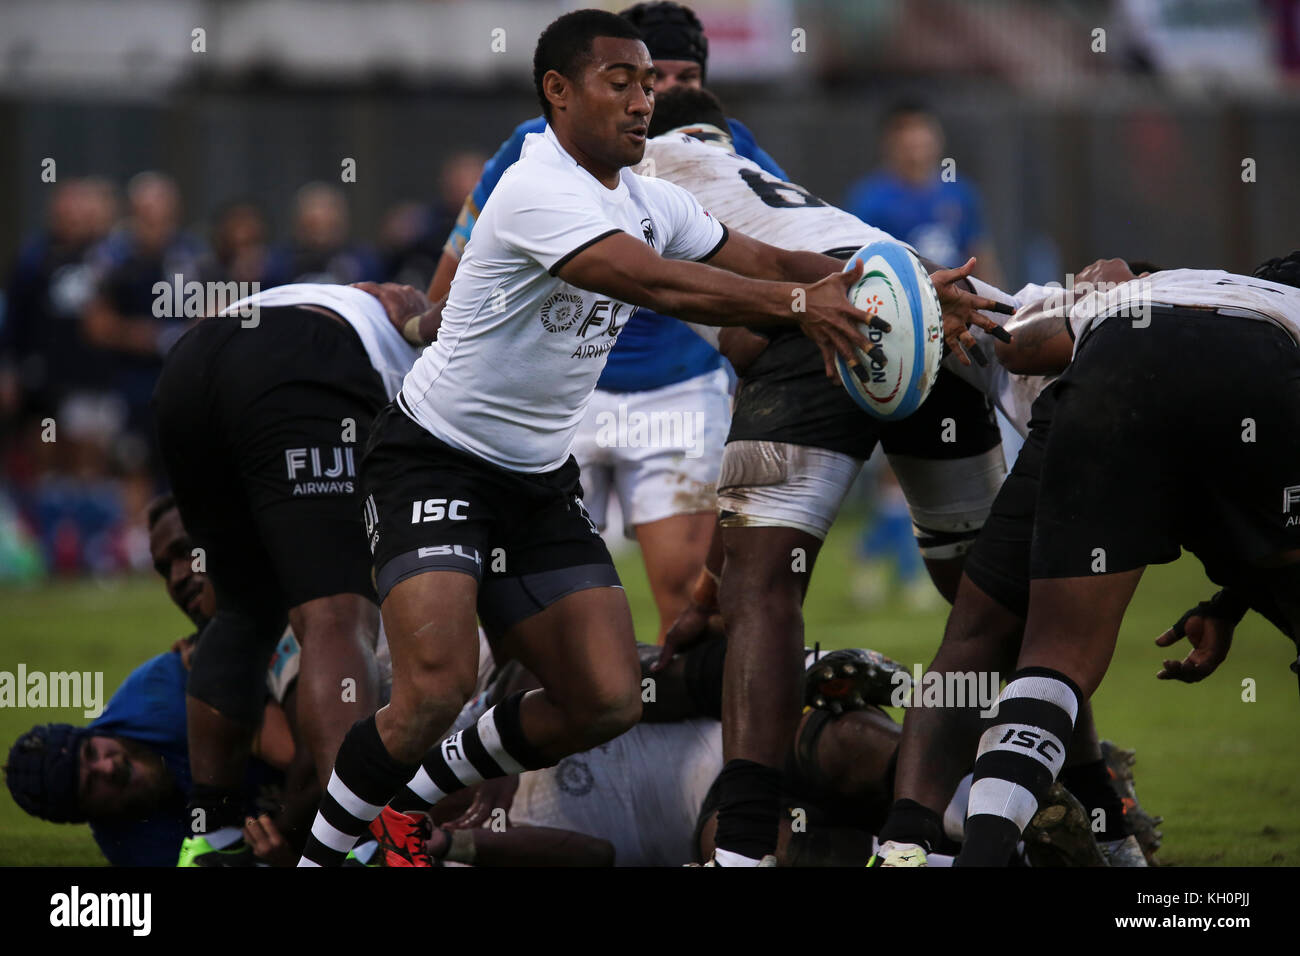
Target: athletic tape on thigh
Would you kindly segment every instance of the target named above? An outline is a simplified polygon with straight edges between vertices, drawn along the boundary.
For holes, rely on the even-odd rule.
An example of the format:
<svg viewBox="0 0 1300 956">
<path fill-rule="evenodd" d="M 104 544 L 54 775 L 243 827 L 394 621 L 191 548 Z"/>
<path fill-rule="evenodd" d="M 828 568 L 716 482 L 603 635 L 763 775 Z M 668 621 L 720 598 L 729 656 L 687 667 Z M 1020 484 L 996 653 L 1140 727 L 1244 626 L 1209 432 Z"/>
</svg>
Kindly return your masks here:
<svg viewBox="0 0 1300 956">
<path fill-rule="evenodd" d="M 724 527 L 785 527 L 803 531 L 823 540 L 838 514 L 843 500 L 861 468 L 861 462 L 841 453 L 813 447 L 762 441 L 737 441 L 727 445 L 718 484 L 720 523 Z"/>
<path fill-rule="evenodd" d="M 1006 474 L 1005 459 L 1000 445 L 981 454 L 960 459 L 938 460 L 890 454 L 889 461 L 907 500 L 919 546 L 925 557 L 934 560 L 958 557 L 967 551 L 985 522 Z"/>
</svg>

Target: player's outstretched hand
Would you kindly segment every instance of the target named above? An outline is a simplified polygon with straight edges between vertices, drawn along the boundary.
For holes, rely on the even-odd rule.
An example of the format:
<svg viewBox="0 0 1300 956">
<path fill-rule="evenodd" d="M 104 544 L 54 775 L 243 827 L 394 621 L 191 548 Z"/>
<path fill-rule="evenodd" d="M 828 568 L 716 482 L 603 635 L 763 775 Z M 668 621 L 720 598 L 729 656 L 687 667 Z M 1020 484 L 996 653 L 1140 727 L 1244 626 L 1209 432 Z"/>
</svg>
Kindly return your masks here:
<svg viewBox="0 0 1300 956">
<path fill-rule="evenodd" d="M 805 335 L 817 345 L 823 356 L 827 378 L 837 379 L 834 357 L 839 353 L 851 366 L 858 363 L 856 348 L 868 353 L 881 364 L 885 363 L 884 350 L 878 345 L 873 345 L 859 329 L 859 323 L 886 331 L 891 327 L 884 320 L 856 308 L 848 298 L 848 292 L 862 276 L 863 263 L 859 262 L 852 271 L 833 273 L 807 288 L 799 323 Z"/>
<path fill-rule="evenodd" d="M 431 303 L 423 292 L 407 285 L 392 283 L 359 282 L 351 285 L 377 298 L 383 306 L 390 321 L 409 343 L 419 346 L 428 342 L 419 333 L 421 318 L 436 310 L 440 312 L 440 303 Z"/>
<path fill-rule="evenodd" d="M 972 256 L 963 266 L 953 269 L 936 270 L 930 277 L 937 293 L 942 309 L 944 341 L 962 363 L 968 366 L 972 363 L 967 354 L 973 355 L 981 365 L 987 365 L 987 360 L 969 329 L 969 325 L 976 325 L 1005 342 L 1011 342 L 1011 336 L 998 324 L 982 314 L 981 310 L 1010 315 L 1015 311 L 1012 307 L 989 298 L 977 295 L 961 287 L 960 281 L 970 276 L 977 260 Z"/>
<path fill-rule="evenodd" d="M 1183 616 L 1177 623 L 1154 640 L 1159 647 L 1168 647 L 1176 643 L 1185 636 L 1192 645 L 1192 651 L 1181 661 L 1169 659 L 1164 660 L 1162 670 L 1155 676 L 1163 680 L 1177 680 L 1188 683 L 1198 682 L 1213 673 L 1226 657 L 1230 649 L 1235 624 L 1222 618 L 1198 614 L 1194 609 Z"/>
<path fill-rule="evenodd" d="M 247 817 L 243 829 L 244 838 L 256 857 L 273 866 L 282 867 L 291 867 L 296 864 L 298 856 L 289 845 L 270 816 L 263 814 L 255 818 Z"/>
<path fill-rule="evenodd" d="M 504 811 L 507 821 L 519 783 L 518 774 L 504 777 L 488 779 L 479 784 L 470 807 L 458 818 L 446 824 L 447 829 L 475 829 L 493 822 L 494 813 L 498 810 Z"/>
<path fill-rule="evenodd" d="M 704 640 L 710 633 L 710 619 L 714 611 L 693 602 L 681 611 L 666 635 L 658 658 L 650 667 L 651 672 L 658 672 L 667 666 L 676 654 Z"/>
</svg>

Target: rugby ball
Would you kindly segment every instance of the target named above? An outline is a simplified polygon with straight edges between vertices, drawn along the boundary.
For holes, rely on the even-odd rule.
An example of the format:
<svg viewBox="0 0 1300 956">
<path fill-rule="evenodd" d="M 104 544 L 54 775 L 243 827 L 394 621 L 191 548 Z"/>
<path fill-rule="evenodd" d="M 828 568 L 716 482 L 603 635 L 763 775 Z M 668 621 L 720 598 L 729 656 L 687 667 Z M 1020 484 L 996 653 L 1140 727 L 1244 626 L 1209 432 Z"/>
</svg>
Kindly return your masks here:
<svg viewBox="0 0 1300 956">
<path fill-rule="evenodd" d="M 943 346 L 941 305 L 928 275 L 918 258 L 899 242 L 876 241 L 858 250 L 846 263 L 844 271 L 852 271 L 860 261 L 865 264 L 862 278 L 849 290 L 848 296 L 857 308 L 888 321 L 892 329 L 886 333 L 860 323 L 859 327 L 869 341 L 881 345 L 887 361 L 881 366 L 859 349 L 857 366 L 850 368 L 843 356 L 835 356 L 840 380 L 854 402 L 872 417 L 887 421 L 898 421 L 912 415 L 928 395 L 939 372 Z"/>
</svg>

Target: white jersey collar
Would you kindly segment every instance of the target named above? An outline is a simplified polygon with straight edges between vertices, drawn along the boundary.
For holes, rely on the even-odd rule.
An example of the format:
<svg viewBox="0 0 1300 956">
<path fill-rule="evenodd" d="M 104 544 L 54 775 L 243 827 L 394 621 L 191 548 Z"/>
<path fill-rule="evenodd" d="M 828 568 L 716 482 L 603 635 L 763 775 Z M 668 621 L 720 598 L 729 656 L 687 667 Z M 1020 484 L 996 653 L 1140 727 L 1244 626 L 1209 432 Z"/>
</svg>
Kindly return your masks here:
<svg viewBox="0 0 1300 956">
<path fill-rule="evenodd" d="M 561 144 L 549 123 L 545 127 L 542 135 L 551 145 L 561 160 L 575 168 L 579 173 L 587 178 L 598 190 L 603 201 L 623 202 L 630 193 L 624 176 L 627 166 L 619 170 L 619 182 L 617 187 L 611 190 L 598 180 L 573 157 Z"/>
</svg>

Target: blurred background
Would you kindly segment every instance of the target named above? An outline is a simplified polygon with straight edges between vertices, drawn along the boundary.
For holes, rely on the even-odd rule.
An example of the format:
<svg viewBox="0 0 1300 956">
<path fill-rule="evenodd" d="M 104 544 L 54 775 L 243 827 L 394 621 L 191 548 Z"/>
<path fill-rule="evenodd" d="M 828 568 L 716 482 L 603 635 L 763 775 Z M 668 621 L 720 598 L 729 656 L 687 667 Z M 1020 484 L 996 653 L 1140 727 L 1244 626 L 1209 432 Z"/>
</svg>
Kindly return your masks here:
<svg viewBox="0 0 1300 956">
<path fill-rule="evenodd" d="M 6 0 L 0 8 L 0 179 L 8 185 L 0 211 L 0 580 L 34 582 L 52 576 L 109 575 L 149 566 L 143 508 L 165 483 L 152 454 L 148 399 L 164 351 L 186 320 L 152 320 L 153 283 L 173 277 L 254 282 L 394 280 L 425 287 L 462 201 L 488 157 L 519 123 L 539 113 L 531 82 L 532 45 L 546 23 L 578 2 L 503 0 Z M 975 252 L 986 276 L 1013 289 L 1030 280 L 1057 280 L 1101 255 L 1248 272 L 1262 259 L 1296 248 L 1300 141 L 1300 0 L 700 0 L 693 4 L 711 39 L 707 83 L 797 183 L 909 241 L 936 260 L 956 262 Z M 923 210 L 907 199 L 938 179 L 944 184 Z"/>
</svg>

